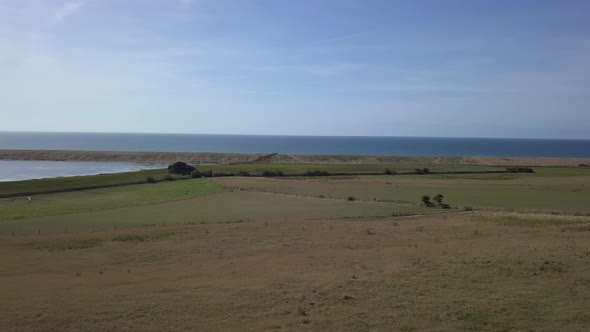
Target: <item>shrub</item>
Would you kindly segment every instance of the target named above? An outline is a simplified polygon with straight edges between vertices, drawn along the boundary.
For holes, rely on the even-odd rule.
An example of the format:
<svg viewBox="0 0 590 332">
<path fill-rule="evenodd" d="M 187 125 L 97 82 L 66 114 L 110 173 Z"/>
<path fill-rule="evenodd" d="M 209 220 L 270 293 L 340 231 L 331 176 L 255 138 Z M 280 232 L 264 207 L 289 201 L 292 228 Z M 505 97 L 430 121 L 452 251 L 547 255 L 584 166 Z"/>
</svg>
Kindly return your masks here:
<svg viewBox="0 0 590 332">
<path fill-rule="evenodd" d="M 511 173 L 534 173 L 534 171 L 532 168 L 526 167 L 510 167 L 506 168 L 506 170 Z"/>
<path fill-rule="evenodd" d="M 213 172 L 211 170 L 207 170 L 207 171 L 200 172 L 203 177 L 211 177 L 213 176 Z"/>
<path fill-rule="evenodd" d="M 183 162 L 177 162 L 173 164 L 168 166 L 168 170 L 170 174 L 190 175 L 194 170 L 195 172 L 196 168 Z"/>
<path fill-rule="evenodd" d="M 467 206 L 463 208 L 465 209 L 463 210 L 468 211 L 472 211 L 475 209 L 471 206 Z"/>
<path fill-rule="evenodd" d="M 415 171 L 416 174 L 424 174 L 422 169 L 416 168 Z"/>
<path fill-rule="evenodd" d="M 390 169 L 386 168 L 384 171 L 384 175 L 394 175 L 398 173 L 395 171 L 391 171 Z"/>
<path fill-rule="evenodd" d="M 235 174 L 233 173 L 220 172 L 216 172 L 212 175 L 216 177 L 224 177 L 231 176 L 235 176 Z"/>
<path fill-rule="evenodd" d="M 590 164 L 582 164 L 584 163 L 577 165 L 580 167 L 590 167 Z"/>
<path fill-rule="evenodd" d="M 251 176 L 249 172 L 243 171 L 239 171 L 238 174 L 238 176 L 242 176 L 246 177 Z"/>
<path fill-rule="evenodd" d="M 430 172 L 429 168 L 423 168 L 422 170 L 423 174 L 430 174 Z"/>
<path fill-rule="evenodd" d="M 435 205 L 430 201 L 430 196 L 428 195 L 422 195 L 421 200 L 424 206 L 431 207 Z"/>
<path fill-rule="evenodd" d="M 350 196 L 346 199 L 349 201 L 354 201 L 357 199 L 355 198 L 356 197 Z"/>
<path fill-rule="evenodd" d="M 281 171 L 270 171 L 266 170 L 262 172 L 262 176 L 267 177 L 280 177 L 284 176 L 284 173 Z"/>
<path fill-rule="evenodd" d="M 197 170 L 193 170 L 195 171 L 192 171 L 190 175 L 191 175 L 192 178 L 202 178 L 202 173 Z"/>
<path fill-rule="evenodd" d="M 442 194 L 438 194 L 434 196 L 433 199 L 439 206 L 442 206 L 443 203 L 442 203 L 444 196 Z"/>
<path fill-rule="evenodd" d="M 445 203 L 441 203 L 440 206 L 442 209 L 450 209 L 451 207 L 450 205 Z"/>
<path fill-rule="evenodd" d="M 164 180 L 170 181 L 174 181 L 175 179 L 175 178 L 168 174 L 169 175 L 164 176 Z"/>
<path fill-rule="evenodd" d="M 314 171 L 307 171 L 303 174 L 306 176 L 330 176 L 329 172 L 325 171 L 321 171 L 318 170 Z"/>
<path fill-rule="evenodd" d="M 147 183 L 157 183 L 156 179 L 152 177 L 147 177 L 146 180 Z"/>
</svg>

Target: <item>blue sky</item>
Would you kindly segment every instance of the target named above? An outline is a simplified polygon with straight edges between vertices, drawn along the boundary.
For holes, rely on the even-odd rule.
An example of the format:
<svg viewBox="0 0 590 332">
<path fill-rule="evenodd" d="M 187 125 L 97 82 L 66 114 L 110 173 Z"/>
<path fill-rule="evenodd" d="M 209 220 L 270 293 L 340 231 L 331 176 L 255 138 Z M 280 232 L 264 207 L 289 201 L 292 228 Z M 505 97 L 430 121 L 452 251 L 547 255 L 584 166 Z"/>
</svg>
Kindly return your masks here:
<svg viewBox="0 0 590 332">
<path fill-rule="evenodd" d="M 330 135 L 484 137 L 590 138 L 590 1 L 466 1 L 386 1 L 196 0 L 72 0 L 1 0 L 0 11 L 0 131 L 66 131 Z"/>
</svg>

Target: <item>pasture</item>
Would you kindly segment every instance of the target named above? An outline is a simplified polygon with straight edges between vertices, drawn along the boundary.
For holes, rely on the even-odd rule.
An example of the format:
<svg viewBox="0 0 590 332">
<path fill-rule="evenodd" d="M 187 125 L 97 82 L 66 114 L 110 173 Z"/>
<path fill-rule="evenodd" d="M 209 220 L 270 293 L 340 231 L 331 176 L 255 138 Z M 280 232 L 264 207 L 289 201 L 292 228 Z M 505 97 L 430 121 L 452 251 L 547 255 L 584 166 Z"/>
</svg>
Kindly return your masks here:
<svg viewBox="0 0 590 332">
<path fill-rule="evenodd" d="M 474 174 L 391 176 L 328 177 L 318 178 L 251 178 L 237 177 L 215 178 L 214 181 L 228 188 L 269 192 L 314 197 L 323 196 L 343 199 L 349 196 L 353 196 L 363 200 L 372 200 L 416 204 L 422 194 L 433 196 L 440 193 L 445 196 L 445 201 L 454 206 L 464 207 L 469 206 L 485 209 L 528 211 L 542 211 L 547 213 L 584 214 L 590 213 L 590 171 L 566 173 L 550 169 L 546 171 L 542 170 L 533 174 Z"/>
</svg>

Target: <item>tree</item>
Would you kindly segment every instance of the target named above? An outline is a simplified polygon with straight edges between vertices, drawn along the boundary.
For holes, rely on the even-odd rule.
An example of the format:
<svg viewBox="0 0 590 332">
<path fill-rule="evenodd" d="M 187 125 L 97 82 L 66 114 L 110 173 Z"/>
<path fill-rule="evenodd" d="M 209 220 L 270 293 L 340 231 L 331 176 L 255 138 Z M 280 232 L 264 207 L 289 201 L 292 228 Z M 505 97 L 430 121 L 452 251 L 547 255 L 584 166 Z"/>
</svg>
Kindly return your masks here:
<svg viewBox="0 0 590 332">
<path fill-rule="evenodd" d="M 444 196 L 442 194 L 438 194 L 434 196 L 433 199 L 439 206 L 442 206 L 443 202 L 443 200 Z"/>
<path fill-rule="evenodd" d="M 434 206 L 433 205 L 433 203 L 429 200 L 431 199 L 429 195 L 422 195 L 421 200 L 424 205 L 428 207 Z"/>
<path fill-rule="evenodd" d="M 190 175 L 194 170 L 195 172 L 196 168 L 183 162 L 177 162 L 167 167 L 170 174 Z"/>
</svg>

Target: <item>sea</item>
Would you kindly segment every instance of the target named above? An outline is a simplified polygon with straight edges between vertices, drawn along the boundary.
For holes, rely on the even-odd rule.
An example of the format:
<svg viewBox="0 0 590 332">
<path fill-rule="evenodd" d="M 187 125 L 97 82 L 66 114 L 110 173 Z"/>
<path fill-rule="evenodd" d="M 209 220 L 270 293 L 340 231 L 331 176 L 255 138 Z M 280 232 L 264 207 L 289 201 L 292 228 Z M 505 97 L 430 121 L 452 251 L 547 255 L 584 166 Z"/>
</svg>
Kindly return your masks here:
<svg viewBox="0 0 590 332">
<path fill-rule="evenodd" d="M 172 152 L 214 152 L 306 154 L 430 156 L 485 156 L 510 157 L 590 157 L 590 140 L 560 139 L 520 139 L 498 138 L 447 138 L 425 137 L 369 137 L 347 136 L 291 136 L 243 135 L 177 134 L 83 133 L 0 132 L 0 149 L 63 150 L 143 151 Z"/>
<path fill-rule="evenodd" d="M 448 138 L 426 137 L 370 137 L 348 136 L 302 136 L 175 134 L 101 133 L 57 133 L 35 132 L 0 132 L 0 149 L 35 150 L 72 150 L 127 151 L 187 152 L 264 153 L 327 155 L 388 155 L 411 156 L 484 156 L 507 157 L 567 157 L 590 158 L 590 140 L 568 139 L 523 139 L 501 138 Z M 126 163 L 94 162 L 89 166 L 80 162 L 18 161 L 3 161 L 0 165 L 0 181 L 18 180 L 33 178 L 108 173 L 119 172 L 156 167 L 153 165 Z"/>
</svg>

